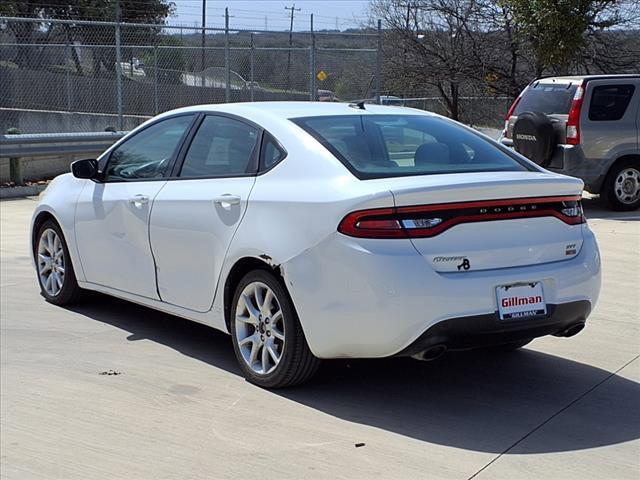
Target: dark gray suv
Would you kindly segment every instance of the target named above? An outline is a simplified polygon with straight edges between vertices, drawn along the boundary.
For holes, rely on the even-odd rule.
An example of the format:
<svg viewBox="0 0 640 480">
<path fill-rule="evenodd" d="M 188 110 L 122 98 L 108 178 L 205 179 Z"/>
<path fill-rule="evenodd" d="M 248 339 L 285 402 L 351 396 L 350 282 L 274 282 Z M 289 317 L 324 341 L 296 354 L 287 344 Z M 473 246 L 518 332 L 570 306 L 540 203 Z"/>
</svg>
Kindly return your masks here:
<svg viewBox="0 0 640 480">
<path fill-rule="evenodd" d="M 585 182 L 585 190 L 595 194 L 600 194 L 611 208 L 617 210 L 634 210 L 640 208 L 640 75 L 602 75 L 541 78 L 531 82 L 514 102 L 508 113 L 500 141 L 547 169 L 580 178 Z"/>
</svg>

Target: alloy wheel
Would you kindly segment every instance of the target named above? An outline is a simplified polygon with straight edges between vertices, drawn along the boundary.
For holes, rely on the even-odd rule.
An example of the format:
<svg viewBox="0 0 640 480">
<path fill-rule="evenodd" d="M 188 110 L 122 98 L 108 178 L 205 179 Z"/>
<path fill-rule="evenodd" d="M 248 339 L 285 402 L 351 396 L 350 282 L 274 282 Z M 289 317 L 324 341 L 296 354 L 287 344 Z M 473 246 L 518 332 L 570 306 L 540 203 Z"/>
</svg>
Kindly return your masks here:
<svg viewBox="0 0 640 480">
<path fill-rule="evenodd" d="M 238 299 L 235 315 L 235 331 L 238 348 L 246 365 L 255 373 L 261 375 L 266 375 L 274 371 L 282 359 L 285 345 L 285 325 L 281 306 L 273 290 L 264 283 L 255 281 L 249 284 L 242 291 Z"/>
<path fill-rule="evenodd" d="M 640 198 L 640 171 L 634 168 L 627 168 L 620 171 L 615 180 L 614 188 L 617 199 L 622 203 L 627 204 L 632 204 Z"/>
<path fill-rule="evenodd" d="M 49 296 L 54 297 L 58 295 L 63 288 L 65 276 L 65 256 L 62 241 L 57 233 L 52 228 L 48 228 L 41 233 L 38 244 L 37 261 L 39 278 L 43 289 Z"/>
</svg>

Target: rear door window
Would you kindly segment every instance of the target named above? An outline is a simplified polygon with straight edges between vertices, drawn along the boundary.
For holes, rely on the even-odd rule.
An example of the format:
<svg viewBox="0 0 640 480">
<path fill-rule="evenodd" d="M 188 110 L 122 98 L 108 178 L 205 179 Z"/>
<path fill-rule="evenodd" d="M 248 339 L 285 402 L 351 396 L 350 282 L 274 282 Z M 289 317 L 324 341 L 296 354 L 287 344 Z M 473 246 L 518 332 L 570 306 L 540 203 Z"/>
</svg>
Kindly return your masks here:
<svg viewBox="0 0 640 480">
<path fill-rule="evenodd" d="M 608 85 L 606 86 L 598 86 L 594 87 L 589 108 L 589 120 L 594 121 L 612 121 L 619 120 L 623 117 L 635 89 L 633 85 Z"/>
<path fill-rule="evenodd" d="M 526 89 L 523 94 L 514 111 L 513 115 L 516 116 L 524 112 L 537 112 L 547 114 L 568 114 L 577 88 L 577 84 L 554 84 L 538 82 Z"/>
<path fill-rule="evenodd" d="M 529 169 L 500 148 L 476 134 L 445 119 L 423 115 L 345 115 L 301 118 L 292 120 L 312 135 L 339 159 L 351 171 L 360 179 L 444 173 L 507 171 L 525 171 Z"/>
<path fill-rule="evenodd" d="M 202 122 L 188 149 L 179 177 L 213 177 L 240 176 L 255 173 L 256 169 L 256 152 L 260 132 L 257 128 L 231 118 L 213 115 L 207 115 Z"/>
</svg>

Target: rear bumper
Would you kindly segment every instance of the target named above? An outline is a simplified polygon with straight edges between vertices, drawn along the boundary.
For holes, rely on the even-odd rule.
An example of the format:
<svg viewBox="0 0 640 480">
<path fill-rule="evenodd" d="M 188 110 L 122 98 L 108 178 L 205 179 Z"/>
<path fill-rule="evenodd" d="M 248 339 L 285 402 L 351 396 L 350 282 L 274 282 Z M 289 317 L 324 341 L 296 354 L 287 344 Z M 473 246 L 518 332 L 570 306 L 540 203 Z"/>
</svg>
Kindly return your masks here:
<svg viewBox="0 0 640 480">
<path fill-rule="evenodd" d="M 580 146 L 558 144 L 554 151 L 550 163 L 545 168 L 553 172 L 567 175 L 581 179 L 585 184 L 585 190 L 595 194 L 600 192 L 605 175 L 608 170 L 608 164 L 603 160 L 595 160 L 586 158 Z M 513 141 L 512 139 L 501 136 L 499 140 L 503 145 L 513 148 Z"/>
<path fill-rule="evenodd" d="M 553 305 L 547 305 L 548 312 L 546 316 L 529 320 L 518 320 L 504 321 L 499 319 L 498 313 L 472 316 L 445 320 L 431 327 L 410 345 L 396 355 L 400 356 L 411 356 L 437 345 L 444 345 L 449 349 L 467 349 L 509 343 L 549 335 L 557 334 L 573 324 L 585 322 L 591 310 L 591 303 L 585 300 Z"/>
<path fill-rule="evenodd" d="M 369 358 L 393 356 L 411 346 L 419 337 L 443 330 L 456 339 L 456 348 L 465 348 L 465 336 L 471 344 L 485 337 L 493 343 L 505 343 L 515 337 L 524 338 L 555 333 L 566 323 L 574 322 L 576 318 L 586 316 L 596 303 L 600 288 L 600 257 L 594 235 L 585 225 L 582 247 L 578 255 L 568 260 L 528 266 L 464 272 L 438 273 L 417 252 L 409 240 L 380 241 L 355 239 L 335 233 L 320 243 L 281 265 L 281 270 L 299 316 L 301 324 L 311 350 L 318 358 Z M 532 325 L 519 322 L 496 324 L 495 317 L 497 306 L 495 286 L 537 281 L 542 283 L 549 316 Z M 574 312 L 563 305 L 584 301 L 590 308 Z M 481 323 L 480 328 L 463 335 L 475 319 Z M 493 332 L 500 338 L 495 342 L 488 332 Z"/>
<path fill-rule="evenodd" d="M 546 168 L 557 173 L 560 173 L 579 178 L 583 180 L 585 184 L 585 190 L 595 194 L 600 192 L 601 187 L 604 180 L 605 174 L 608 169 L 605 160 L 587 159 L 579 145 L 562 145 L 557 145 L 550 163 Z"/>
</svg>

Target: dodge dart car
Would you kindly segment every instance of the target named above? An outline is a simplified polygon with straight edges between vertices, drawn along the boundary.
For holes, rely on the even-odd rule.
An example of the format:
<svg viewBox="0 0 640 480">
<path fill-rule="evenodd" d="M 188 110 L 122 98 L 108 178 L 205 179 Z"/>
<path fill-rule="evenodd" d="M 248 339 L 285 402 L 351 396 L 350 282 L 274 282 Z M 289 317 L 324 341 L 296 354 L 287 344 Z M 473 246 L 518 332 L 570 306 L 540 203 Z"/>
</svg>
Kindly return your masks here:
<svg viewBox="0 0 640 480">
<path fill-rule="evenodd" d="M 194 106 L 164 113 L 136 128 L 97 159 L 75 161 L 71 173 L 57 177 L 43 194 L 32 218 L 32 252 L 43 297 L 55 305 L 77 302 L 84 290 L 94 290 L 212 326 L 230 334 L 241 371 L 251 383 L 270 388 L 294 385 L 311 378 L 322 359 L 409 356 L 429 360 L 451 350 L 491 347 L 515 349 L 544 334 L 568 338 L 582 330 L 600 289 L 600 259 L 595 239 L 584 219 L 581 203 L 582 181 L 550 172 L 471 129 L 438 115 L 399 107 L 373 105 L 281 102 Z"/>
</svg>

